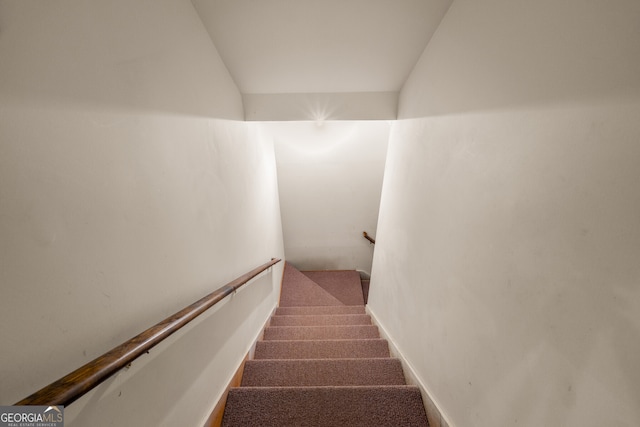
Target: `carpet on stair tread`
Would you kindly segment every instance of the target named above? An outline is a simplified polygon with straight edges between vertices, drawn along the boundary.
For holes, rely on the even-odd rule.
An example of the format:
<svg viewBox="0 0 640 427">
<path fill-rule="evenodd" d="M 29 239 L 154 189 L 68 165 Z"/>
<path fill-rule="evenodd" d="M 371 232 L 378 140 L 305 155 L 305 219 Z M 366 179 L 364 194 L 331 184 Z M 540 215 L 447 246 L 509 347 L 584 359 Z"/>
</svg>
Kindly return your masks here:
<svg viewBox="0 0 640 427">
<path fill-rule="evenodd" d="M 341 301 L 333 296 L 308 277 L 303 274 L 289 263 L 285 263 L 280 300 L 280 306 L 319 306 L 344 305 Z"/>
<path fill-rule="evenodd" d="M 400 361 L 394 358 L 373 358 L 371 359 L 315 359 L 259 360 L 250 360 L 246 362 L 242 379 L 242 386 L 266 387 L 271 386 L 359 386 L 382 385 L 405 385 L 405 379 Z"/>
<path fill-rule="evenodd" d="M 333 358 L 367 358 L 390 357 L 388 345 L 387 341 L 382 339 L 360 339 L 356 340 L 327 340 L 273 341 L 258 341 L 256 345 L 254 359 L 310 359 Z"/>
<path fill-rule="evenodd" d="M 369 325 L 372 323 L 369 315 L 365 314 L 347 314 L 343 315 L 273 315 L 270 322 L 270 326 L 309 326 L 332 325 Z"/>
<path fill-rule="evenodd" d="M 275 315 L 310 315 L 333 314 L 367 314 L 364 306 L 356 306 L 296 306 L 278 307 L 276 310 Z"/>
<path fill-rule="evenodd" d="M 305 426 L 328 427 L 370 427 L 429 426 L 419 389 L 413 386 L 372 386 L 366 387 L 356 386 L 354 387 L 246 387 L 232 388 L 228 396 L 222 425 L 228 427 L 255 425 L 263 427 L 296 427 Z"/>
<path fill-rule="evenodd" d="M 335 271 L 302 271 L 303 274 L 312 280 L 329 293 L 346 305 L 364 305 L 364 300 L 361 280 L 358 272 L 354 270 L 337 270 Z"/>
<path fill-rule="evenodd" d="M 338 339 L 357 339 L 380 338 L 377 326 L 371 325 L 342 325 L 340 326 L 272 326 L 265 328 L 263 340 L 315 340 Z"/>
<path fill-rule="evenodd" d="M 286 262 L 279 305 L 260 341 L 255 345 L 254 360 L 246 361 L 241 387 L 231 388 L 227 398 L 222 424 L 227 427 L 255 425 L 265 427 L 344 427 L 365 427 L 429 426 L 419 389 L 406 385 L 399 359 L 391 358 L 387 341 L 380 338 L 379 332 L 364 308 L 363 289 L 357 272 L 308 272 L 304 274 Z"/>
</svg>

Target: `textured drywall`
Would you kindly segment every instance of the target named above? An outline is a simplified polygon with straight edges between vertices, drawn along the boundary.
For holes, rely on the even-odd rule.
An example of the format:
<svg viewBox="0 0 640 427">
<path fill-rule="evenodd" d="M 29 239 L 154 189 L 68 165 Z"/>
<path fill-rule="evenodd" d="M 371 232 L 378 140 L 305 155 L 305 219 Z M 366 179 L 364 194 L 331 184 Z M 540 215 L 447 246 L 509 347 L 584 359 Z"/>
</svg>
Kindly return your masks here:
<svg viewBox="0 0 640 427">
<path fill-rule="evenodd" d="M 636 1 L 590 2 L 455 1 L 402 91 L 400 106 L 401 119 L 392 128 L 382 198 L 369 301 L 369 306 L 409 363 L 451 426 L 639 425 L 640 370 L 636 361 L 640 348 L 640 199 L 637 184 L 640 180 L 640 97 L 640 66 L 638 22 L 640 9 Z"/>
<path fill-rule="evenodd" d="M 241 98 L 193 8 L 188 0 L 87 2 L 53 0 L 45 3 L 0 1 L 0 340 L 0 403 L 7 406 L 87 362 L 254 267 L 283 254 L 274 152 L 270 141 L 261 137 L 256 125 L 228 119 L 243 119 Z M 147 426 L 202 425 L 278 299 L 281 265 L 230 298 L 224 305 L 180 332 L 65 410 L 68 426 L 142 425 Z"/>
<path fill-rule="evenodd" d="M 273 138 L 276 156 L 286 259 L 300 269 L 357 269 L 370 273 L 373 253 L 373 247 L 362 236 L 363 231 L 375 235 L 384 167 L 390 124 L 386 122 L 346 121 L 342 122 L 291 122 L 262 124 L 262 129 Z"/>
</svg>

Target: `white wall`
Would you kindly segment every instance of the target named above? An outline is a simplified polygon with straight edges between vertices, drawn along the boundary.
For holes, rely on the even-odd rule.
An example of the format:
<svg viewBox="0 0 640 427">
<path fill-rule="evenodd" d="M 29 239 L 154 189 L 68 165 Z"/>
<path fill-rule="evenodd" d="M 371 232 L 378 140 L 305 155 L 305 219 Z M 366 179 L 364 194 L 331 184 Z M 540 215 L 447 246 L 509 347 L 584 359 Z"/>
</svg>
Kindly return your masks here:
<svg viewBox="0 0 640 427">
<path fill-rule="evenodd" d="M 363 230 L 375 236 L 390 124 L 386 122 L 350 121 L 328 122 L 290 122 L 261 124 L 263 130 L 273 138 L 276 157 L 286 259 L 300 269 L 356 269 L 370 273 L 373 253 L 373 248 L 362 236 Z"/>
<path fill-rule="evenodd" d="M 640 350 L 640 167 L 640 35 L 638 28 L 640 4 L 632 0 L 551 2 L 514 2 L 506 0 L 455 1 L 402 91 L 399 121 L 392 127 L 369 300 L 370 309 L 406 357 L 451 426 L 579 426 L 588 425 L 633 426 L 640 424 L 640 370 L 636 361 Z"/>
<path fill-rule="evenodd" d="M 357 93 L 342 93 L 290 94 L 286 93 L 272 94 L 243 94 L 242 98 L 245 109 L 245 119 L 249 121 L 308 121 L 331 120 L 393 120 L 397 118 L 398 92 L 359 92 Z"/>
<path fill-rule="evenodd" d="M 45 2 L 0 1 L 0 320 L 0 404 L 9 405 L 76 368 L 270 258 L 283 256 L 282 238 L 273 147 L 256 126 L 237 121 L 243 118 L 241 98 L 189 0 L 85 2 L 53 0 Z M 282 266 L 234 296 L 221 307 L 173 337 L 65 410 L 69 426 L 143 425 L 148 426 L 201 425 L 277 301 Z"/>
<path fill-rule="evenodd" d="M 303 96 L 307 94 L 346 94 L 353 101 L 356 93 L 371 95 L 381 92 L 398 92 L 437 27 L 452 0 L 404 0 L 400 2 L 389 0 L 325 0 L 321 2 L 310 0 L 276 0 L 261 2 L 253 0 L 192 0 L 209 33 L 243 94 L 295 94 Z M 387 104 L 386 99 L 373 96 L 369 102 L 381 102 L 382 107 Z"/>
</svg>

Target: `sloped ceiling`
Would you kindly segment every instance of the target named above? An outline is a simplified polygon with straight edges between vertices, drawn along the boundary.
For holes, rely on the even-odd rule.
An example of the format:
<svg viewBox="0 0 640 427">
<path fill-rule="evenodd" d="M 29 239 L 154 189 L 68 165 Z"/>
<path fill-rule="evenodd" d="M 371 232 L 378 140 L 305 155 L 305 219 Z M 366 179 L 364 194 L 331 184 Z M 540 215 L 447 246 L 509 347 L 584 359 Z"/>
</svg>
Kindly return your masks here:
<svg viewBox="0 0 640 427">
<path fill-rule="evenodd" d="M 261 95 L 260 100 L 264 108 L 265 94 L 275 95 L 283 115 L 287 116 L 285 105 L 289 102 L 299 108 L 301 95 L 305 95 L 307 100 L 315 94 L 343 94 L 348 94 L 352 112 L 358 109 L 352 94 L 367 93 L 385 93 L 375 102 L 389 103 L 389 93 L 398 93 L 450 5 L 450 0 L 194 0 L 193 3 L 245 100 L 250 105 L 255 95 Z M 370 111 L 372 99 L 370 94 L 366 102 Z"/>
</svg>

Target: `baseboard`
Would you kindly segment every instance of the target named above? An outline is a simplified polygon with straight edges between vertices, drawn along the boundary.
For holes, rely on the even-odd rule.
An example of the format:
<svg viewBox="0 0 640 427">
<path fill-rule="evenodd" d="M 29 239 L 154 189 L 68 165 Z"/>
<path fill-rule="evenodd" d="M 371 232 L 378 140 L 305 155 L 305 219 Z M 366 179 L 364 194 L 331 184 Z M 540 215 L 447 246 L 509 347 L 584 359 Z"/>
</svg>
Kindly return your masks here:
<svg viewBox="0 0 640 427">
<path fill-rule="evenodd" d="M 247 353 L 241 364 L 233 376 L 209 417 L 203 427 L 220 427 L 221 425 L 227 398 L 230 388 L 240 386 L 245 363 L 249 358 L 249 353 Z"/>
<path fill-rule="evenodd" d="M 395 342 L 387 332 L 371 308 L 367 304 L 366 311 L 371 317 L 373 322 L 378 328 L 380 332 L 381 338 L 386 339 L 389 345 L 389 349 L 392 357 L 398 358 L 401 362 L 407 382 L 408 384 L 417 386 L 421 392 L 430 427 L 454 427 L 449 418 L 444 415 L 433 397 L 433 394 L 429 391 L 424 382 L 416 372 L 410 362 L 407 361 L 398 347 Z"/>
<path fill-rule="evenodd" d="M 265 329 L 269 324 L 271 318 L 277 307 L 274 307 L 271 313 L 259 333 L 253 341 L 251 347 L 242 360 L 236 371 L 229 382 L 203 426 L 204 427 L 220 427 L 221 425 L 227 398 L 229 391 L 232 387 L 239 387 L 241 384 L 244 368 L 246 361 L 253 359 L 255 351 L 256 343 L 263 338 Z"/>
</svg>

